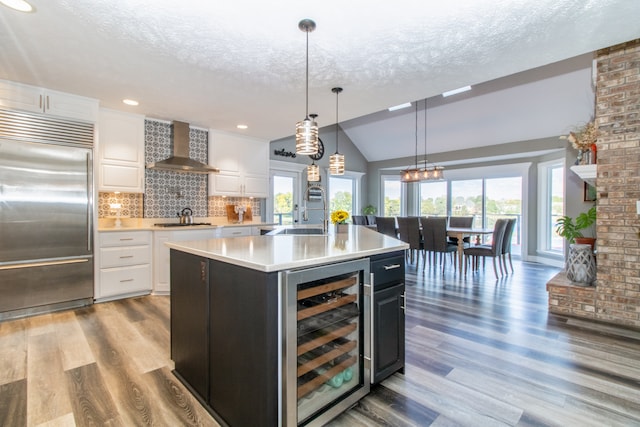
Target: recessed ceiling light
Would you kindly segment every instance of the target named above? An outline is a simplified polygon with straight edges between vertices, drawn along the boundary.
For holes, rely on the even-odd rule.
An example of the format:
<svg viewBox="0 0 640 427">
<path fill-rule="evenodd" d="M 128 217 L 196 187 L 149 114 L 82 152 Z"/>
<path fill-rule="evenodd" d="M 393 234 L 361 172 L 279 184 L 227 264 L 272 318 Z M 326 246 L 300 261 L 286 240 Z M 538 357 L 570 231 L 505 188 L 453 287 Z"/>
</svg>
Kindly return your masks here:
<svg viewBox="0 0 640 427">
<path fill-rule="evenodd" d="M 131 99 L 124 99 L 122 102 L 127 105 L 134 106 L 138 106 L 139 104 L 139 102 L 135 100 Z M 1 1 L 3 0 L 0 0 Z"/>
<path fill-rule="evenodd" d="M 394 106 L 388 108 L 388 111 L 394 111 L 410 107 L 411 105 L 411 103 L 409 102 Z"/>
<path fill-rule="evenodd" d="M 457 94 L 471 90 L 471 86 L 465 86 L 460 88 L 449 91 L 443 93 L 442 96 L 445 97 L 451 96 Z"/>
<path fill-rule="evenodd" d="M 235 127 L 237 127 L 237 129 L 248 129 L 248 126 L 243 124 L 239 124 Z"/>
<path fill-rule="evenodd" d="M 0 4 L 1 3 L 8 7 L 18 11 L 25 12 L 33 12 L 34 10 L 33 6 L 28 3 L 24 0 L 0 0 Z"/>
</svg>

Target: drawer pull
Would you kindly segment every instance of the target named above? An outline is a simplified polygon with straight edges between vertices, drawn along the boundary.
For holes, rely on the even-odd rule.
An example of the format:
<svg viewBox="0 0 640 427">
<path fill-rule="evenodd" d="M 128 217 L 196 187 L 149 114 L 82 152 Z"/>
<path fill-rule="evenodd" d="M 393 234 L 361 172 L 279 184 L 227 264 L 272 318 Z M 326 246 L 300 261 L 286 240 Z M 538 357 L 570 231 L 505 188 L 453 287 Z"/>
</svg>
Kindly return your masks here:
<svg viewBox="0 0 640 427">
<path fill-rule="evenodd" d="M 133 258 L 133 255 L 130 255 L 126 256 L 120 256 L 120 259 L 131 258 Z"/>
<path fill-rule="evenodd" d="M 402 267 L 401 266 L 400 264 L 391 264 L 389 265 L 385 265 L 384 268 L 386 270 L 390 270 L 398 268 Z"/>
<path fill-rule="evenodd" d="M 128 282 L 132 282 L 135 280 L 133 279 L 123 279 L 125 280 L 120 280 L 120 283 Z"/>
<path fill-rule="evenodd" d="M 121 238 L 118 240 L 123 241 L 130 241 L 135 239 L 132 238 Z"/>
</svg>

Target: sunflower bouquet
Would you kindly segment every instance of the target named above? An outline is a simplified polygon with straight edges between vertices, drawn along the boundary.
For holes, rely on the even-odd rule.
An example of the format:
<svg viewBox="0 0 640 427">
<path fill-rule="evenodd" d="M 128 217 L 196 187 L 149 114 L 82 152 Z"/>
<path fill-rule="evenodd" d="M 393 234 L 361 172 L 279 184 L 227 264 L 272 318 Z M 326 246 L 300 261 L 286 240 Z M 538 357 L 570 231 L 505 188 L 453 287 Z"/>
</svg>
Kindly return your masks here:
<svg viewBox="0 0 640 427">
<path fill-rule="evenodd" d="M 344 224 L 345 222 L 349 217 L 349 213 L 343 210 L 336 210 L 331 213 L 331 222 L 334 224 Z"/>
</svg>

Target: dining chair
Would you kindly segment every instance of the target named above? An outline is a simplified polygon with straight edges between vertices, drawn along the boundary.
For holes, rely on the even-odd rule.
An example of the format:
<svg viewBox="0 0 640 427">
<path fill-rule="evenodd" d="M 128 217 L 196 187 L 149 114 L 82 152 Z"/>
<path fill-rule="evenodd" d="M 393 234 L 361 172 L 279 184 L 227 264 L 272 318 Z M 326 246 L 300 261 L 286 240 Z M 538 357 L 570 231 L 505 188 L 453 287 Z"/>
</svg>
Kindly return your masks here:
<svg viewBox="0 0 640 427">
<path fill-rule="evenodd" d="M 419 217 L 398 217 L 397 220 L 398 221 L 399 239 L 409 244 L 409 251 L 410 261 L 413 265 L 414 259 L 414 254 L 418 254 L 422 251 L 424 259 L 423 242 L 420 227 Z M 418 260 L 416 258 L 416 265 Z"/>
<path fill-rule="evenodd" d="M 425 257 L 432 253 L 434 264 L 437 264 L 437 255 L 440 254 L 440 261 L 442 265 L 442 271 L 444 272 L 446 261 L 446 254 L 449 253 L 453 254 L 457 252 L 457 245 L 447 242 L 447 219 L 444 217 L 420 217 L 420 222 L 421 226 L 424 245 Z M 455 268 L 456 262 L 452 262 Z M 424 265 L 426 266 L 426 257 Z"/>
<path fill-rule="evenodd" d="M 468 257 L 491 257 L 493 261 L 493 266 L 496 279 L 499 279 L 496 263 L 496 258 L 500 258 L 502 254 L 502 248 L 505 231 L 508 221 L 509 220 L 500 218 L 495 222 L 491 245 L 475 245 L 464 249 L 465 263 L 465 275 L 466 275 L 468 263 Z M 503 274 L 501 262 L 500 264 L 499 262 L 501 275 Z"/>
<path fill-rule="evenodd" d="M 353 215 L 352 218 L 352 223 L 355 225 L 365 225 L 367 224 L 366 219 L 364 216 L 360 215 Z"/>
<path fill-rule="evenodd" d="M 397 238 L 396 221 L 396 217 L 376 217 L 376 227 L 377 231 L 381 233 L 392 237 Z"/>
<path fill-rule="evenodd" d="M 512 274 L 514 272 L 511 255 L 512 250 L 511 246 L 513 233 L 515 228 L 516 222 L 516 218 L 509 219 L 505 229 L 505 234 L 504 234 L 502 247 L 501 256 L 502 265 L 504 266 L 505 274 L 507 271 L 506 258 L 507 254 Z"/>
<path fill-rule="evenodd" d="M 366 215 L 367 225 L 376 225 L 376 216 L 374 215 L 368 214 L 370 215 Z"/>
<path fill-rule="evenodd" d="M 456 217 L 453 216 L 448 218 L 448 226 L 454 228 L 472 228 L 473 224 L 474 216 Z M 455 237 L 449 237 L 449 242 L 457 245 L 459 239 Z M 463 241 L 467 247 L 470 243 L 470 237 L 464 237 Z"/>
</svg>

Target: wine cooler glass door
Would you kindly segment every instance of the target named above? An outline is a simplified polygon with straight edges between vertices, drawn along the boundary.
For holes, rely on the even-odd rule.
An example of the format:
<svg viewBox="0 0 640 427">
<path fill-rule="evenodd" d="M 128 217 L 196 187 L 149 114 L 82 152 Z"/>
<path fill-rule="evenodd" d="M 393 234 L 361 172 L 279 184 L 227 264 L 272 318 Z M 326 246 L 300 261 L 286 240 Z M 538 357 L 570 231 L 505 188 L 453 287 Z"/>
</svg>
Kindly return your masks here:
<svg viewBox="0 0 640 427">
<path fill-rule="evenodd" d="M 365 358 L 369 353 L 369 303 L 365 301 L 364 288 L 369 277 L 369 262 L 360 260 L 309 269 L 285 272 L 287 340 L 286 349 L 287 425 L 319 424 L 341 412 L 369 391 L 369 365 L 365 366 Z"/>
</svg>

